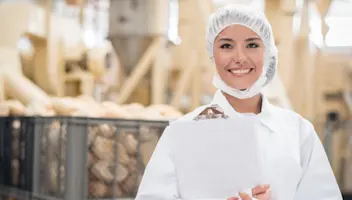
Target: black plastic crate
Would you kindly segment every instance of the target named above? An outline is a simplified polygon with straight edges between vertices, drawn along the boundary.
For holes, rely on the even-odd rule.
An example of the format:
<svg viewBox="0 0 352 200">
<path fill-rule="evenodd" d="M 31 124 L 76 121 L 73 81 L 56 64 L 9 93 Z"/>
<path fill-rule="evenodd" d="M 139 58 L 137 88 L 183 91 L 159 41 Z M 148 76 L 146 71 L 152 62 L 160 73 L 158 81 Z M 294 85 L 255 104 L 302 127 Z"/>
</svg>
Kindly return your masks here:
<svg viewBox="0 0 352 200">
<path fill-rule="evenodd" d="M 0 134 L 0 185 L 2 185 L 4 181 L 4 166 L 3 168 L 4 164 L 3 164 L 4 162 L 4 154 L 5 156 L 4 148 L 5 144 L 4 143 L 4 134 Z M 4 118 L 0 118 L 0 133 L 4 133 L 4 120 L 5 120 Z"/>
<path fill-rule="evenodd" d="M 134 198 L 146 165 L 161 135 L 168 123 L 167 121 L 142 121 L 114 119 L 65 117 L 0 117 L 2 139 L 5 144 L 3 148 L 4 160 L 2 169 L 5 175 L 2 184 L 14 188 L 18 188 L 41 195 L 64 199 L 102 199 L 125 198 Z M 18 168 L 14 167 L 14 160 L 19 157 Z"/>
<path fill-rule="evenodd" d="M 32 186 L 33 158 L 33 151 L 32 151 L 34 143 L 32 135 L 34 130 L 34 123 L 33 119 L 28 119 L 13 117 L 8 117 L 4 118 L 0 118 L 1 151 L 2 162 L 1 163 L 1 169 L 2 175 L 0 181 L 1 184 L 6 186 L 13 187 L 25 190 L 31 190 Z"/>
</svg>

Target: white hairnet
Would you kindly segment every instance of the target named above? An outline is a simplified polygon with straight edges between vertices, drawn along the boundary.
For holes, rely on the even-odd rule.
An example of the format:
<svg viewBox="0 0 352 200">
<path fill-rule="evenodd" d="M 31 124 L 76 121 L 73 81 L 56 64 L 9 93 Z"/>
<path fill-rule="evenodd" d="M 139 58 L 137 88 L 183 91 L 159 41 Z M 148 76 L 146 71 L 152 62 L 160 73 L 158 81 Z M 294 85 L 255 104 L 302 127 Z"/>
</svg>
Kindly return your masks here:
<svg viewBox="0 0 352 200">
<path fill-rule="evenodd" d="M 262 77 L 258 78 L 261 80 L 254 84 L 258 87 L 262 87 L 272 80 L 276 71 L 278 61 L 277 50 L 271 26 L 263 13 L 244 5 L 230 4 L 220 8 L 214 13 L 210 17 L 208 22 L 206 36 L 207 44 L 207 50 L 211 58 L 213 58 L 213 47 L 215 39 L 222 30 L 231 25 L 237 24 L 245 26 L 257 33 L 261 39 L 265 47 L 264 60 L 263 72 Z M 246 93 L 246 91 L 238 91 L 242 94 Z"/>
</svg>

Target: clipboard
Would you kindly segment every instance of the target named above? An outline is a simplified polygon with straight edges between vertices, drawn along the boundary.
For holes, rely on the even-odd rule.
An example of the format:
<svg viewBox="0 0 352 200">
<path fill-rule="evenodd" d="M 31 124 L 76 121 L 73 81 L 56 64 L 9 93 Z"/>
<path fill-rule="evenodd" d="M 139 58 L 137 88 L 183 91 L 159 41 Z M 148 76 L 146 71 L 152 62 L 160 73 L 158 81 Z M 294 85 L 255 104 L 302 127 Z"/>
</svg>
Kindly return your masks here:
<svg viewBox="0 0 352 200">
<path fill-rule="evenodd" d="M 224 198 L 238 196 L 238 192 L 243 191 L 248 191 L 248 189 L 263 183 L 262 162 L 258 145 L 257 128 L 260 122 L 256 117 L 235 118 L 221 117 L 217 117 L 200 120 L 199 119 L 173 122 L 170 126 L 169 133 L 176 170 L 179 189 L 182 199 L 199 199 Z"/>
</svg>

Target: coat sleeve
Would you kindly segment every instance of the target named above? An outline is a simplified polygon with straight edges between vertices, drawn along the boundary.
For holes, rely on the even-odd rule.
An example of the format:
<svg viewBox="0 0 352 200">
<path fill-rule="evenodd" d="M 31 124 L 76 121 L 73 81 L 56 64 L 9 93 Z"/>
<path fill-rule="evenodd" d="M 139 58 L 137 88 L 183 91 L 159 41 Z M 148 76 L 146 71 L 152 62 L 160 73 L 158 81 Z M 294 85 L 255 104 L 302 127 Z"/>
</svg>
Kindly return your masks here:
<svg viewBox="0 0 352 200">
<path fill-rule="evenodd" d="M 170 127 L 167 127 L 161 137 L 147 165 L 135 199 L 136 200 L 182 200 L 179 193 L 177 180 L 176 169 L 172 157 L 170 138 Z M 227 200 L 222 198 L 223 199 L 195 199 L 198 200 Z"/>
<path fill-rule="evenodd" d="M 309 200 L 307 199 L 316 200 L 342 200 L 342 196 L 329 161 L 327 157 L 326 153 L 320 140 L 314 129 L 313 125 L 306 121 L 302 131 L 305 136 L 301 145 L 301 153 L 302 176 L 296 192 L 295 200 Z"/>
</svg>

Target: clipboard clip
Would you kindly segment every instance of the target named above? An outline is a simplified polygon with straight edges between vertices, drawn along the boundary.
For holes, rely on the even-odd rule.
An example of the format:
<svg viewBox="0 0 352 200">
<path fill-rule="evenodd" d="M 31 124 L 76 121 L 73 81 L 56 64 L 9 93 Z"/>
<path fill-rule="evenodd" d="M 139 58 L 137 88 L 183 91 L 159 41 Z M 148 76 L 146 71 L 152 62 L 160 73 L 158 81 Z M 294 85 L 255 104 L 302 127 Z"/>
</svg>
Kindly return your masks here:
<svg viewBox="0 0 352 200">
<path fill-rule="evenodd" d="M 202 111 L 199 115 L 194 118 L 195 121 L 211 119 L 227 119 L 228 117 L 224 112 L 222 108 L 216 104 L 212 104 Z"/>
</svg>

